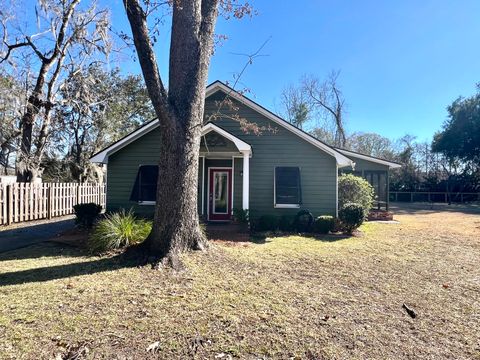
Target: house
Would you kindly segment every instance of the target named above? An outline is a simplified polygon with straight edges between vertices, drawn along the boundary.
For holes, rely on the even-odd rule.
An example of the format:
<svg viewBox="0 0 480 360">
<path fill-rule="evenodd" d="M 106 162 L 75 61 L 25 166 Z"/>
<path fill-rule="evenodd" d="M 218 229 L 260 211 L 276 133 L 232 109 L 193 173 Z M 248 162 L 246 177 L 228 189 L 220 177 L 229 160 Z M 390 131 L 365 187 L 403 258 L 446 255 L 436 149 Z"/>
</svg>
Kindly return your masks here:
<svg viewBox="0 0 480 360">
<path fill-rule="evenodd" d="M 309 210 L 315 215 L 338 215 L 338 171 L 353 171 L 364 176 L 376 187 L 377 195 L 388 202 L 388 170 L 400 165 L 388 161 L 329 146 L 287 122 L 255 102 L 217 80 L 206 88 L 205 121 L 202 132 L 198 182 L 198 213 L 207 221 L 222 221 L 231 220 L 233 208 L 248 209 L 252 220 L 264 214 L 285 215 L 295 215 L 300 208 Z M 122 208 L 132 208 L 138 213 L 152 215 L 158 174 L 156 165 L 159 148 L 159 123 L 155 119 L 93 156 L 90 161 L 107 165 L 107 210 L 113 211 Z M 237 117 L 245 119 L 263 129 L 260 136 L 242 129 Z M 226 96 L 230 105 L 219 108 Z M 216 113 L 215 121 L 209 121 L 210 115 Z"/>
</svg>

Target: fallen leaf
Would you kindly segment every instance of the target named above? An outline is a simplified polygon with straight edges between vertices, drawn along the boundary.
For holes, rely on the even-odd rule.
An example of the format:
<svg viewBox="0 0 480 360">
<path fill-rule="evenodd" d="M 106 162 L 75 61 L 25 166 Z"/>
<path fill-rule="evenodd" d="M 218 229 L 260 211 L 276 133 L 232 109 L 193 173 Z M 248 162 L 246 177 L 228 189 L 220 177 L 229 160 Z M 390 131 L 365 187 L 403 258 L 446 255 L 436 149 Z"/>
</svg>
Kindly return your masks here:
<svg viewBox="0 0 480 360">
<path fill-rule="evenodd" d="M 160 343 L 161 342 L 157 341 L 151 344 L 147 347 L 147 352 L 157 353 L 160 349 Z"/>
</svg>

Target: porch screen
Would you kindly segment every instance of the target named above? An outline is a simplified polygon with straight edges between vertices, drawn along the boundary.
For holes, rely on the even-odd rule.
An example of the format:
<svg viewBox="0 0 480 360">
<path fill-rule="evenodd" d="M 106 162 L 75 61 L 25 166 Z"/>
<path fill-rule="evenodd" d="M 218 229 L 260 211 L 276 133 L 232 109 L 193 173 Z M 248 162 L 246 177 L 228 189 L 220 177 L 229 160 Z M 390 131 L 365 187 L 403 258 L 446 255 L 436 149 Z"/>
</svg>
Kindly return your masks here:
<svg viewBox="0 0 480 360">
<path fill-rule="evenodd" d="M 302 203 L 301 180 L 300 175 L 300 171 L 299 167 L 275 167 L 275 205 L 299 205 Z"/>
<path fill-rule="evenodd" d="M 156 201 L 156 194 L 158 175 L 158 166 L 154 165 L 143 165 L 139 167 L 139 168 L 135 182 L 131 193 L 130 200 L 139 202 L 152 201 Z"/>
</svg>

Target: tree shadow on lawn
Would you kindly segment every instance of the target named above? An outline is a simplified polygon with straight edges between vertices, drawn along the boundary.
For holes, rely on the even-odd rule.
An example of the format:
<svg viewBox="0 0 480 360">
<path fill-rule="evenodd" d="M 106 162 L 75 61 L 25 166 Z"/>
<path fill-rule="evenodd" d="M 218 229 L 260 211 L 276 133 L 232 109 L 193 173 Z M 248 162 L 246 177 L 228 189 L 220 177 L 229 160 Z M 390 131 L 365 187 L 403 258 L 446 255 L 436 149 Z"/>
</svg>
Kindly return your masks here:
<svg viewBox="0 0 480 360">
<path fill-rule="evenodd" d="M 43 282 L 52 280 L 68 278 L 76 276 L 87 275 L 108 271 L 112 271 L 125 268 L 137 267 L 139 264 L 138 258 L 122 253 L 111 257 L 98 257 L 93 260 L 84 262 L 79 262 L 61 265 L 56 265 L 17 271 L 4 273 L 0 273 L 0 287 L 4 286 L 38 282 Z"/>
<path fill-rule="evenodd" d="M 79 248 L 72 246 L 49 241 L 45 241 L 45 242 L 34 244 L 17 249 L 0 253 L 0 263 L 3 261 L 20 260 L 37 259 L 45 257 L 80 257 L 88 255 Z"/>
<path fill-rule="evenodd" d="M 426 202 L 408 203 L 397 202 L 393 203 L 390 203 L 390 210 L 394 215 L 417 215 L 424 214 L 443 213 L 441 212 L 450 213 L 461 213 L 473 215 L 480 214 L 480 203 L 462 204 L 453 204 L 449 205 L 445 203 L 430 203 Z"/>
</svg>

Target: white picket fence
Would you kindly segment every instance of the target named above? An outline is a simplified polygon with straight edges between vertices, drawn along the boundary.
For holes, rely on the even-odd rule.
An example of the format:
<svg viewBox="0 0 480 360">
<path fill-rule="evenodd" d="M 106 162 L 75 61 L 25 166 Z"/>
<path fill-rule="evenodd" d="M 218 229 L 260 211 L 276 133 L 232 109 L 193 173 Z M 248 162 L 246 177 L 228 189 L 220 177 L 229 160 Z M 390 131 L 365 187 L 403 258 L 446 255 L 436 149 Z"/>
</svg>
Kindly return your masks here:
<svg viewBox="0 0 480 360">
<path fill-rule="evenodd" d="M 5 225 L 33 220 L 46 219 L 72 214 L 74 205 L 82 203 L 96 203 L 105 208 L 106 200 L 106 192 L 105 184 L 87 183 L 42 183 L 38 184 L 24 183 L 0 184 L 0 225 Z"/>
</svg>

